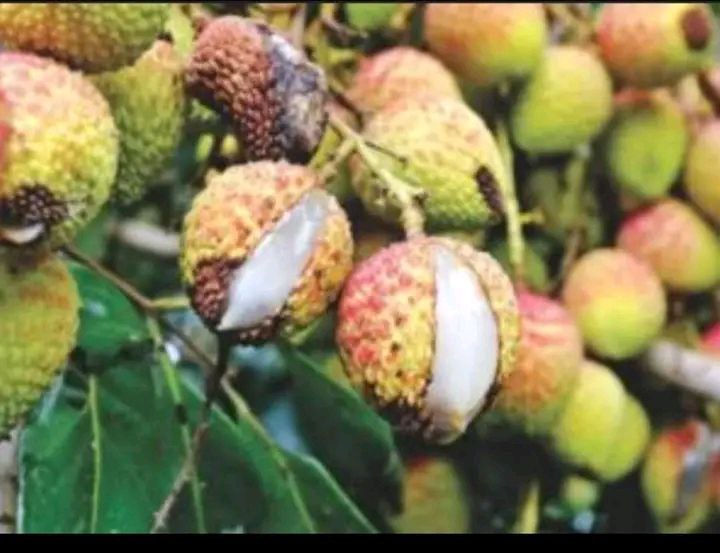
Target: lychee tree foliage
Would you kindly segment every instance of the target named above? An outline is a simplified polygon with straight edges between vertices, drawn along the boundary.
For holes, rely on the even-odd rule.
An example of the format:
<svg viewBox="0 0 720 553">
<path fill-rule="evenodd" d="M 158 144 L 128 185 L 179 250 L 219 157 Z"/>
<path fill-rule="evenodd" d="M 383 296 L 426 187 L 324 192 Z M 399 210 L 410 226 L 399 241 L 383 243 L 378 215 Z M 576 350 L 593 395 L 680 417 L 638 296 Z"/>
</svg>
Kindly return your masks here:
<svg viewBox="0 0 720 553">
<path fill-rule="evenodd" d="M 37 532 L 319 533 L 720 531 L 720 176 L 720 85 L 718 4 L 550 4 L 274 3 L 215 2 L 172 4 L 0 4 L 0 433 L 0 531 Z"/>
</svg>

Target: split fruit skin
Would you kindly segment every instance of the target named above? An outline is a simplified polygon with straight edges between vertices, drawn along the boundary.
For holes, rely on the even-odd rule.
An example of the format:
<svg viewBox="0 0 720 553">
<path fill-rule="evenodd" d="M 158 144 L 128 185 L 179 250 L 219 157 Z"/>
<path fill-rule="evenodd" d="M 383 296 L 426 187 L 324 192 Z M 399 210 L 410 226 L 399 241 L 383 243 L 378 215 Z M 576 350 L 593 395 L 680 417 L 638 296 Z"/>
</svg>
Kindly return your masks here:
<svg viewBox="0 0 720 553">
<path fill-rule="evenodd" d="M 306 57 L 282 36 L 265 25 L 236 16 L 221 16 L 207 23 L 196 40 L 185 74 L 186 87 L 190 94 L 209 107 L 218 111 L 230 120 L 249 161 L 285 159 L 295 163 L 305 163 L 310 159 L 322 138 L 326 127 L 328 94 L 326 79 L 323 70 L 308 61 Z"/>
<path fill-rule="evenodd" d="M 93 78 L 93 82 L 104 95 L 111 107 L 116 124 L 120 132 L 120 154 L 118 172 L 113 189 L 113 198 L 123 204 L 129 204 L 141 198 L 151 183 L 166 166 L 181 140 L 186 114 L 186 101 L 183 80 L 183 60 L 171 44 L 159 39 L 134 65 L 114 72 L 101 74 Z"/>
<path fill-rule="evenodd" d="M 461 475 L 456 467 L 449 459 L 433 456 L 417 456 L 406 460 L 403 502 L 403 511 L 398 515 L 393 517 L 390 522 L 395 533 L 408 534 L 431 533 L 442 534 L 453 534 L 468 533 L 471 528 L 471 506 Z"/>
<path fill-rule="evenodd" d="M 80 301 L 75 283 L 64 263 L 54 256 L 50 256 L 34 267 L 16 268 L 11 266 L 4 257 L 0 262 L 0 312 L 4 313 L 0 321 L 0 435 L 5 435 L 26 415 L 49 387 L 74 346 L 79 320 L 78 310 Z"/>
<path fill-rule="evenodd" d="M 442 3 L 430 3 L 425 7 L 424 26 L 425 39 L 430 50 L 463 80 L 478 86 L 485 87 L 508 81 L 516 81 L 526 77 L 537 67 L 545 51 L 548 31 L 543 6 L 539 3 L 472 3 L 464 4 Z"/>
<path fill-rule="evenodd" d="M 289 333 L 305 326 L 322 314 L 335 299 L 352 266 L 353 246 L 348 219 L 333 197 L 322 189 L 318 176 L 308 168 L 284 162 L 262 161 L 231 167 L 208 180 L 206 187 L 195 199 L 185 219 L 182 236 L 181 273 L 194 308 L 209 328 L 228 337 L 232 342 L 245 343 L 260 342 L 281 333 Z M 238 277 L 243 269 L 259 259 L 267 259 L 269 254 L 272 264 L 259 274 L 245 274 L 257 286 L 253 288 L 238 288 Z M 260 311 L 259 320 L 239 326 L 227 321 L 239 307 L 238 298 L 251 301 L 245 311 Z M 285 283 L 286 291 L 270 292 L 271 282 L 278 275 L 296 280 Z M 292 222 L 291 213 L 301 214 L 301 228 L 292 236 L 282 224 Z M 273 249 L 272 240 L 282 236 L 295 240 L 291 245 L 285 242 Z M 319 206 L 323 207 L 320 214 L 310 212 L 305 216 L 296 210 Z M 292 256 L 291 251 L 303 253 L 298 260 Z M 281 293 L 280 298 L 267 295 Z"/>
<path fill-rule="evenodd" d="M 717 161 L 720 156 L 720 121 L 715 121 L 705 124 L 693 139 L 689 148 L 683 181 L 684 187 L 690 198 L 702 211 L 716 223 L 720 225 L 720 176 L 717 169 Z"/>
<path fill-rule="evenodd" d="M 430 55 L 414 48 L 405 46 L 397 46 L 361 60 L 352 84 L 346 94 L 349 100 L 362 111 L 375 112 L 398 97 L 406 97 L 420 92 L 463 100 L 460 89 L 451 72 L 439 61 Z"/>
<path fill-rule="evenodd" d="M 69 3 L 52 2 L 48 3 L 0 3 L 0 42 L 7 47 L 51 57 L 73 68 L 88 72 L 112 71 L 133 63 L 155 40 L 162 32 L 169 13 L 169 3 Z"/>
<path fill-rule="evenodd" d="M 565 282 L 562 292 L 563 303 L 576 320 L 586 345 L 599 356 L 612 360 L 630 359 L 644 351 L 662 330 L 666 319 L 666 300 L 661 281 L 648 264 L 623 250 L 615 248 L 600 248 L 585 254 L 574 264 Z"/>
<path fill-rule="evenodd" d="M 551 447 L 559 458 L 577 468 L 584 469 L 603 482 L 613 482 L 628 474 L 640 461 L 650 439 L 650 423 L 644 410 L 634 397 L 628 395 L 620 379 L 607 367 L 591 361 L 585 361 L 581 367 L 578 378 L 563 411 L 552 430 Z"/>
<path fill-rule="evenodd" d="M 579 330 L 571 316 L 559 302 L 544 296 L 522 290 L 517 293 L 520 316 L 521 333 L 516 366 L 508 376 L 499 392 L 493 408 L 505 421 L 531 435 L 543 435 L 548 433 L 562 410 L 577 379 L 583 359 L 583 345 Z"/>
<path fill-rule="evenodd" d="M 720 239 L 716 231 L 686 204 L 676 199 L 668 198 L 637 210 L 627 216 L 620 229 L 617 241 L 619 246 L 649 264 L 667 287 L 673 291 L 689 293 L 710 290 L 720 282 Z"/>
<path fill-rule="evenodd" d="M 708 5 L 701 3 L 609 3 L 602 6 L 598 17 L 597 40 L 603 60 L 615 78 L 621 83 L 646 88 L 651 88 L 675 83 L 686 74 L 702 70 L 712 64 L 718 37 L 717 26 Z"/>
<path fill-rule="evenodd" d="M 688 141 L 688 131 L 683 114 L 676 102 L 668 95 L 656 92 L 652 97 L 619 108 L 607 139 L 607 162 L 610 173 L 618 188 L 644 201 L 665 196 L 681 172 Z"/>
<path fill-rule="evenodd" d="M 539 66 L 522 87 L 511 109 L 510 120 L 512 135 L 517 146 L 528 153 L 538 155 L 567 153 L 591 141 L 598 136 L 610 119 L 613 107 L 612 84 L 609 75 L 599 59 L 591 52 L 572 45 L 550 46 Z"/>
<path fill-rule="evenodd" d="M 515 365 L 519 328 L 517 301 L 509 278 L 489 255 L 457 241 L 435 237 L 419 237 L 393 244 L 356 266 L 346 283 L 339 304 L 336 340 L 349 377 L 354 386 L 400 430 L 420 435 L 427 441 L 443 444 L 452 442 L 461 435 L 476 415 L 491 404 L 495 391 L 501 387 Z"/>
<path fill-rule="evenodd" d="M 643 465 L 641 477 L 642 490 L 646 503 L 653 515 L 660 530 L 667 533 L 687 533 L 699 530 L 709 518 L 712 510 L 712 497 L 720 478 L 720 456 L 711 454 L 707 449 L 709 431 L 705 424 L 698 420 L 690 420 L 682 424 L 664 429 L 654 440 L 648 451 Z"/>
<path fill-rule="evenodd" d="M 379 151 L 373 152 L 382 167 L 409 184 L 423 190 L 427 195 L 422 204 L 428 231 L 461 230 L 474 230 L 488 226 L 502 219 L 504 208 L 500 192 L 508 178 L 494 138 L 483 120 L 464 103 L 456 99 L 431 95 L 416 95 L 411 97 L 399 98 L 388 104 L 371 118 L 364 130 L 363 136 L 367 140 L 397 154 L 402 160 Z M 377 185 L 376 178 L 364 162 L 354 157 L 351 161 L 354 188 L 368 211 L 389 223 L 400 225 L 400 211 L 389 202 Z"/>
<path fill-rule="evenodd" d="M 119 153 L 119 136 L 109 107 L 103 96 L 87 78 L 52 60 L 25 53 L 1 52 L 0 57 L 0 89 L 7 103 L 9 134 L 3 147 L 0 177 L 0 238 L 5 243 L 28 247 L 42 244 L 57 248 L 70 242 L 78 231 L 97 214 L 109 196 L 117 169 Z"/>
</svg>

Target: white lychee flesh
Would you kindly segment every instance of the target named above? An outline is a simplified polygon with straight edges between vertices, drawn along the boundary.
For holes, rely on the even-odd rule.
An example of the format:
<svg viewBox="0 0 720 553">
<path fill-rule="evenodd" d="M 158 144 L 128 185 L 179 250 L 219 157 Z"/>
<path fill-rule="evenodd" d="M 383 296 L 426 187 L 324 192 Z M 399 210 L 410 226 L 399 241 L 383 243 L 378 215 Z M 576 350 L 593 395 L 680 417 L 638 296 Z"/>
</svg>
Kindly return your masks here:
<svg viewBox="0 0 720 553">
<path fill-rule="evenodd" d="M 42 235 L 45 230 L 45 226 L 41 223 L 34 224 L 23 227 L 0 227 L 0 238 L 15 245 L 22 245 L 32 242 Z"/>
<path fill-rule="evenodd" d="M 243 264 L 234 271 L 228 293 L 228 306 L 216 330 L 223 331 L 250 329 L 279 314 L 297 283 L 314 250 L 318 238 L 331 212 L 332 200 L 324 191 L 315 189 L 308 192 L 289 210 L 281 217 L 272 230 L 265 235 Z"/>
</svg>

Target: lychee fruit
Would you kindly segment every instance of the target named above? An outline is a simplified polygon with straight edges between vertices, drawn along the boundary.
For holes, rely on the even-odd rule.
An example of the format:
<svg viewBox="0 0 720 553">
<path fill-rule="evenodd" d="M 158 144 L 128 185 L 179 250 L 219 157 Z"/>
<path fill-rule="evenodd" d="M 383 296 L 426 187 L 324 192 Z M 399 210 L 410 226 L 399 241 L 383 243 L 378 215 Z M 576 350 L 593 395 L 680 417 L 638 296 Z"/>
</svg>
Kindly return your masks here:
<svg viewBox="0 0 720 553">
<path fill-rule="evenodd" d="M 617 243 L 622 248 L 648 263 L 668 288 L 680 292 L 700 292 L 711 289 L 720 282 L 720 239 L 714 229 L 699 216 L 686 204 L 673 198 L 667 198 L 632 212 L 624 221 L 619 231 Z"/>
<path fill-rule="evenodd" d="M 95 84 L 109 102 L 117 126 L 120 132 L 120 154 L 118 172 L 113 190 L 113 197 L 123 203 L 131 203 L 141 198 L 153 179 L 163 170 L 178 146 L 183 133 L 186 111 L 186 103 L 184 87 L 182 79 L 183 67 L 182 59 L 171 44 L 159 39 L 134 65 L 114 72 L 100 74 L 92 79 Z"/>
<path fill-rule="evenodd" d="M 696 531 L 704 525 L 712 511 L 713 479 L 720 467 L 717 438 L 713 436 L 707 425 L 698 420 L 690 420 L 682 424 L 664 429 L 654 440 L 646 456 L 642 471 L 642 489 L 645 500 L 656 521 L 659 528 L 662 532 L 683 533 Z"/>
<path fill-rule="evenodd" d="M 664 91 L 657 91 L 646 99 L 635 101 L 621 107 L 618 111 L 607 138 L 607 161 L 610 175 L 619 188 L 641 199 L 650 199 L 662 197 L 668 192 L 680 173 L 684 159 L 688 140 L 688 131 L 683 114 L 676 102 Z"/>
<path fill-rule="evenodd" d="M 571 316 L 560 303 L 545 296 L 523 291 L 517 293 L 520 316 L 521 333 L 516 366 L 507 377 L 498 393 L 497 400 L 493 408 L 506 421 L 531 435 L 541 435 L 547 433 L 555 422 L 575 384 L 583 358 L 583 345 L 579 330 Z"/>
<path fill-rule="evenodd" d="M 578 324 L 586 344 L 593 352 L 602 357 L 615 360 L 625 359 L 638 355 L 649 346 L 652 340 L 658 336 L 666 320 L 666 299 L 660 280 L 647 263 L 621 249 L 601 248 L 585 254 L 572 267 L 562 290 L 563 302 Z"/>
<path fill-rule="evenodd" d="M 720 121 L 713 121 L 703 126 L 692 140 L 688 151 L 683 180 L 684 186 L 691 200 L 718 225 L 720 225 L 720 176 L 717 170 L 717 161 L 720 156 Z"/>
<path fill-rule="evenodd" d="M 49 56 L 74 68 L 87 72 L 111 71 L 132 63 L 149 47 L 162 31 L 168 16 L 170 6 L 166 3 L 73 3 L 50 2 L 46 3 L 0 3 L 0 41 L 5 47 Z"/>
<path fill-rule="evenodd" d="M 9 134 L 4 141 L 0 174 L 0 242 L 28 247 L 43 244 L 58 247 L 71 241 L 77 231 L 95 216 L 108 197 L 116 174 L 119 148 L 118 133 L 106 100 L 87 78 L 54 61 L 31 54 L 2 52 L 0 56 L 0 89 L 7 103 L 7 116 L 9 120 Z"/>
<path fill-rule="evenodd" d="M 348 219 L 333 196 L 324 191 L 316 174 L 310 169 L 285 162 L 262 161 L 231 167 L 209 179 L 205 189 L 196 196 L 191 209 L 185 218 L 182 237 L 181 272 L 194 309 L 210 329 L 234 342 L 247 343 L 265 340 L 279 333 L 288 333 L 305 326 L 321 315 L 336 297 L 351 268 L 353 249 Z"/>
<path fill-rule="evenodd" d="M 471 509 L 469 496 L 461 475 L 452 461 L 443 457 L 419 455 L 411 458 L 405 462 L 403 505 L 401 513 L 391 518 L 390 523 L 395 533 L 410 534 L 428 533 L 447 534 L 469 533 L 471 523 Z"/>
<path fill-rule="evenodd" d="M 517 146 L 531 154 L 556 154 L 569 152 L 591 141 L 602 131 L 612 114 L 612 83 L 601 62 L 592 53 L 577 46 L 551 46 L 538 67 L 521 89 L 510 112 L 510 121 L 513 137 Z"/>
<path fill-rule="evenodd" d="M 368 141 L 396 155 L 374 149 L 374 154 L 383 168 L 408 183 L 422 189 L 427 194 L 422 205 L 429 231 L 456 230 L 472 230 L 489 225 L 500 220 L 504 211 L 501 191 L 507 176 L 495 140 L 482 119 L 465 104 L 456 99 L 431 95 L 415 95 L 411 97 L 398 98 L 376 113 L 368 123 L 363 135 Z M 368 211 L 390 223 L 399 224 L 399 209 L 388 201 L 376 183 L 377 178 L 368 166 L 358 158 L 353 158 L 351 165 L 353 172 L 353 185 Z"/>
<path fill-rule="evenodd" d="M 356 266 L 346 283 L 338 309 L 337 342 L 350 380 L 399 430 L 420 434 L 429 442 L 448 443 L 458 438 L 478 413 L 489 406 L 494 395 L 515 365 L 519 327 L 517 303 L 511 281 L 492 257 L 463 243 L 439 237 L 419 237 L 393 244 Z"/>
<path fill-rule="evenodd" d="M 720 357 L 720 323 L 715 323 L 702 334 L 701 341 L 701 349 L 716 356 Z"/>
<path fill-rule="evenodd" d="M 0 435 L 6 435 L 35 404 L 50 385 L 74 346 L 79 322 L 78 310 L 80 302 L 75 282 L 64 264 L 56 257 L 50 255 L 33 268 L 16 268 L 11 266 L 5 258 L 0 259 L 0 311 L 4 314 L 0 319 Z"/>
<path fill-rule="evenodd" d="M 597 40 L 603 60 L 616 79 L 624 84 L 648 88 L 672 84 L 686 74 L 698 71 L 712 64 L 718 37 L 717 26 L 708 5 L 701 3 L 608 3 L 603 5 L 598 16 L 597 31 Z"/>
<path fill-rule="evenodd" d="M 327 84 L 323 71 L 311 62 L 284 37 L 263 24 L 230 15 L 216 18 L 207 23 L 196 40 L 194 48 L 186 69 L 185 80 L 188 91 L 199 100 L 230 119 L 249 161 L 286 159 L 291 162 L 304 163 L 309 160 L 322 138 L 327 120 L 326 104 L 328 99 Z"/>
<path fill-rule="evenodd" d="M 516 81 L 527 76 L 536 69 L 544 53 L 547 40 L 547 25 L 542 3 L 472 3 L 464 4 L 442 3 L 430 3 L 425 7 L 424 22 L 424 36 L 430 50 L 463 79 L 475 85 L 483 87 L 507 81 Z"/>
</svg>

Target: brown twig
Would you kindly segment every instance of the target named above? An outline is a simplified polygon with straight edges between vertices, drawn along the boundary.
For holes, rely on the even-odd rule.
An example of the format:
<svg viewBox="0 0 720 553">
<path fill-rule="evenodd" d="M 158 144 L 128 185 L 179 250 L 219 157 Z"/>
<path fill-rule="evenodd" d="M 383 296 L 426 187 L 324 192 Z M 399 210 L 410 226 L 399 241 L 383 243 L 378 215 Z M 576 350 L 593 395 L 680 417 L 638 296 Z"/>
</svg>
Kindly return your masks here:
<svg viewBox="0 0 720 553">
<path fill-rule="evenodd" d="M 697 74 L 697 80 L 700 90 L 705 98 L 711 105 L 716 116 L 720 116 L 720 86 L 713 82 L 711 75 L 708 71 L 704 71 Z"/>
</svg>

